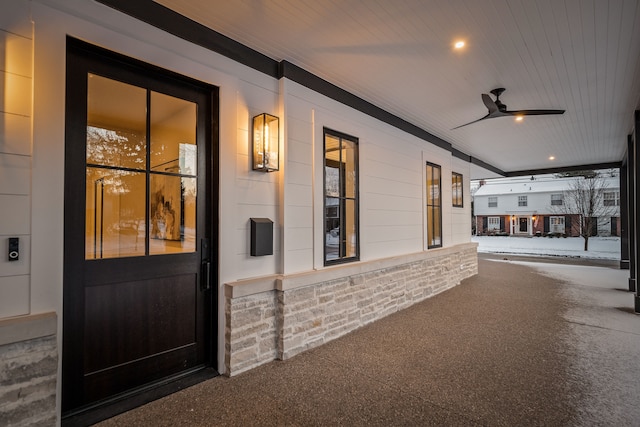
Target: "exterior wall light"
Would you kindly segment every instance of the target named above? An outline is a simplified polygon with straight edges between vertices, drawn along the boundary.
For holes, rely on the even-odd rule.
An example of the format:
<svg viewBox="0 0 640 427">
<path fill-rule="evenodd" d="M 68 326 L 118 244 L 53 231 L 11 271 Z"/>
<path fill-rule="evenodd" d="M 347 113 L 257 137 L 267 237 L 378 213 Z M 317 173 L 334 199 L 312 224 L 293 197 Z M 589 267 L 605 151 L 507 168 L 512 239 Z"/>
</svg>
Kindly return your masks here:
<svg viewBox="0 0 640 427">
<path fill-rule="evenodd" d="M 279 171 L 279 118 L 265 113 L 253 117 L 253 170 L 265 172 Z"/>
</svg>

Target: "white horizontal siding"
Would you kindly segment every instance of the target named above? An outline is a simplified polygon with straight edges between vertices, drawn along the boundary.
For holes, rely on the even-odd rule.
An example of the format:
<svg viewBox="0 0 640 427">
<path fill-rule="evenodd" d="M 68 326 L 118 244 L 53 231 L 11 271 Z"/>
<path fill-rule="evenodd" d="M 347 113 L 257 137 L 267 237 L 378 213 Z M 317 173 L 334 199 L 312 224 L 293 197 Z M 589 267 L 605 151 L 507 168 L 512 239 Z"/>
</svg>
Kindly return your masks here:
<svg viewBox="0 0 640 427">
<path fill-rule="evenodd" d="M 30 195 L 30 190 L 31 157 L 21 155 L 5 154 L 0 152 L 0 195 Z"/>
<path fill-rule="evenodd" d="M 451 167 L 452 171 L 463 175 L 463 208 L 452 207 L 451 212 L 451 244 L 457 244 L 469 242 L 471 233 L 471 206 L 470 183 L 470 164 L 458 158 L 452 158 Z M 450 197 L 451 202 L 447 201 L 447 203 L 453 203 Z"/>
<path fill-rule="evenodd" d="M 0 248 L 6 248 L 8 237 L 19 237 L 20 256 L 18 261 L 8 262 L 5 251 L 0 258 L 0 318 L 28 314 L 30 309 L 30 249 L 31 165 L 32 63 L 32 28 L 29 15 L 29 3 L 24 1 L 16 1 L 3 4 L 0 19 Z"/>
<path fill-rule="evenodd" d="M 0 318 L 3 318 L 29 314 L 30 310 L 29 299 L 29 275 L 14 276 L 0 277 Z"/>
<path fill-rule="evenodd" d="M 5 29 L 0 29 L 0 69 L 8 73 L 30 78 L 32 75 L 32 57 L 30 53 L 32 45 L 31 35 L 20 35 L 10 32 Z"/>
<path fill-rule="evenodd" d="M 31 118 L 28 116 L 24 116 L 1 112 L 0 113 L 1 118 L 0 123 L 0 153 L 9 153 L 19 155 L 31 155 Z"/>
<path fill-rule="evenodd" d="M 3 218 L 0 222 L 0 235 L 25 235 L 30 234 L 30 219 L 28 214 L 30 210 L 30 197 L 26 195 L 0 195 L 0 218 Z"/>
<path fill-rule="evenodd" d="M 304 271 L 312 266 L 300 251 L 306 251 L 307 243 L 297 240 L 313 238 L 313 250 L 304 253 L 313 257 L 313 268 L 323 268 L 324 233 L 323 228 L 323 176 L 322 172 L 323 146 L 323 128 L 329 128 L 359 139 L 359 190 L 360 260 L 367 260 L 418 252 L 424 249 L 425 184 L 424 179 L 425 160 L 441 165 L 443 176 L 443 241 L 446 246 L 470 241 L 469 163 L 453 158 L 449 152 L 405 133 L 325 97 L 318 95 L 295 83 L 287 81 L 285 87 L 287 122 L 287 168 L 285 172 L 285 230 L 284 253 L 285 273 Z M 451 209 L 451 172 L 453 168 L 465 177 L 466 207 Z M 306 189 L 314 195 L 311 205 L 297 201 Z M 302 205 L 310 209 L 298 209 L 296 205 Z"/>
<path fill-rule="evenodd" d="M 17 115 L 27 117 L 31 116 L 31 87 L 32 81 L 31 77 L 14 74 L 4 71 L 0 71 L 0 100 L 0 111 L 4 113 Z"/>
</svg>

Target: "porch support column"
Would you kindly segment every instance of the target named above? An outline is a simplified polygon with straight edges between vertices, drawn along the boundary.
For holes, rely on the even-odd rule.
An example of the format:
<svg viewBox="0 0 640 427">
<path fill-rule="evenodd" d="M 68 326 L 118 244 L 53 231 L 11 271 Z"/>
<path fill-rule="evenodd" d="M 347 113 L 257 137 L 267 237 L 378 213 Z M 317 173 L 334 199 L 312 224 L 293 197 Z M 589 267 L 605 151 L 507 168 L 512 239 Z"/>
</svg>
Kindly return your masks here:
<svg viewBox="0 0 640 427">
<path fill-rule="evenodd" d="M 631 180 L 634 184 L 633 193 L 633 200 L 632 204 L 634 208 L 632 214 L 630 211 L 629 222 L 634 224 L 633 230 L 630 234 L 630 241 L 634 242 L 630 244 L 630 248 L 634 248 L 633 254 L 630 253 L 630 260 L 633 260 L 634 265 L 633 276 L 633 285 L 635 293 L 635 312 L 640 314 L 640 293 L 637 286 L 638 254 L 639 253 L 637 232 L 638 230 L 637 216 L 638 212 L 638 200 L 640 200 L 640 193 L 639 195 L 640 186 L 638 182 L 639 176 L 637 169 L 640 162 L 640 150 L 637 149 L 637 143 L 640 138 L 640 110 L 635 110 L 635 120 L 633 144 L 633 156 L 634 160 L 632 169 L 633 179 Z"/>
<path fill-rule="evenodd" d="M 621 246 L 620 269 L 629 269 L 629 242 L 628 219 L 628 202 L 627 185 L 629 169 L 628 166 L 628 153 L 627 153 L 619 170 L 620 208 L 620 238 Z M 628 141 L 632 138 L 629 134 Z"/>
<path fill-rule="evenodd" d="M 635 245 L 636 245 L 635 220 L 635 206 L 636 202 L 635 191 L 635 145 L 633 135 L 630 135 L 628 139 L 627 156 L 627 199 L 628 221 L 628 240 L 629 270 L 629 279 L 628 288 L 630 292 L 635 292 L 636 288 L 635 284 L 636 268 Z"/>
</svg>

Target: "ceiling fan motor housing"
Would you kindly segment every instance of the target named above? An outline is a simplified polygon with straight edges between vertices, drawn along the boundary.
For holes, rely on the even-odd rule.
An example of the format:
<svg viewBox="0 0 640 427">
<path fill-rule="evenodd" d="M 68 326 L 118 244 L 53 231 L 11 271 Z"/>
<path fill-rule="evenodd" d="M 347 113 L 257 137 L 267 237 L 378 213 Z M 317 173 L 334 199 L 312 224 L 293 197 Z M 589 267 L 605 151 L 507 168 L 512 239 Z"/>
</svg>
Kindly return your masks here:
<svg viewBox="0 0 640 427">
<path fill-rule="evenodd" d="M 490 91 L 490 92 L 496 96 L 496 98 L 500 98 L 498 97 L 507 89 L 503 88 L 496 88 Z"/>
</svg>

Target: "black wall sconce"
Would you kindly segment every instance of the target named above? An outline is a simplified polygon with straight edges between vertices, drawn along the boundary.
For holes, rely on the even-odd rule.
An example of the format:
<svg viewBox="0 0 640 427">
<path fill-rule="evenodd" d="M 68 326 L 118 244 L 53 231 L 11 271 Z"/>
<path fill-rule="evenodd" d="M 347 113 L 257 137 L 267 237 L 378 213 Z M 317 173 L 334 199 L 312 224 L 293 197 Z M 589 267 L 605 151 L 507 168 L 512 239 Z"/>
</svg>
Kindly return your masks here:
<svg viewBox="0 0 640 427">
<path fill-rule="evenodd" d="M 263 113 L 253 117 L 253 139 L 253 170 L 265 172 L 279 171 L 279 117 Z"/>
</svg>

